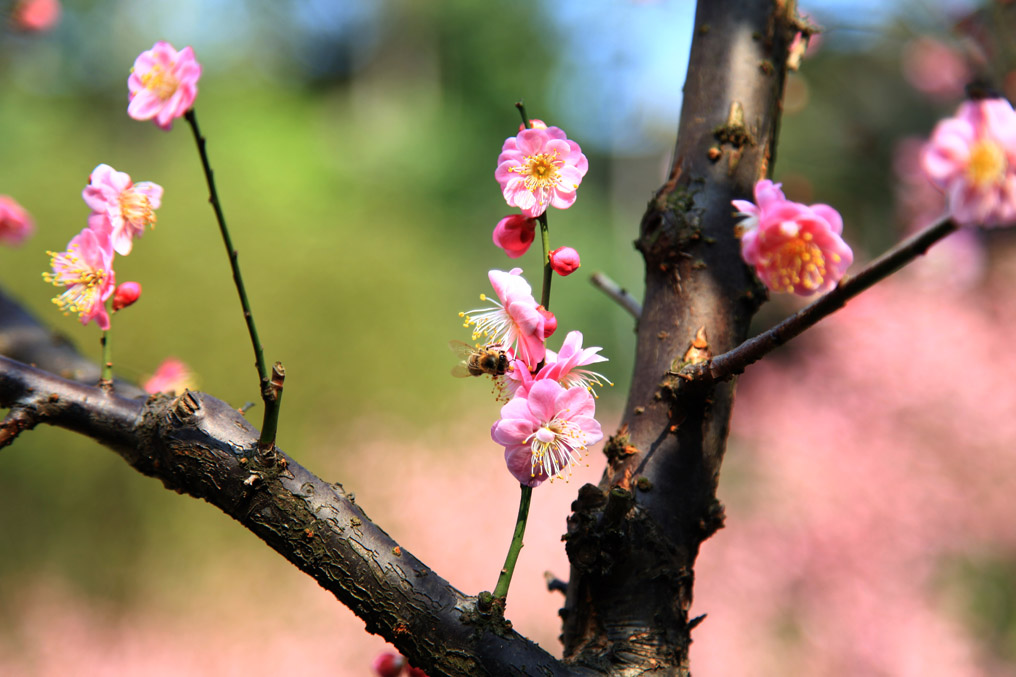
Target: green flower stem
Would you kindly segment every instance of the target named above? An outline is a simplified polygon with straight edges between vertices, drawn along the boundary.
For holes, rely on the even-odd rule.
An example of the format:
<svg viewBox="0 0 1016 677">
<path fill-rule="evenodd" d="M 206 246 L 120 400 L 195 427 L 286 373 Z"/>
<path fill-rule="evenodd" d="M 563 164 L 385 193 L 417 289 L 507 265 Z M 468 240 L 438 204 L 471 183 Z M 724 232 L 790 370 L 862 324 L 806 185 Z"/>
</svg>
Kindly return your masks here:
<svg viewBox="0 0 1016 677">
<path fill-rule="evenodd" d="M 549 229 L 546 213 L 546 211 L 538 217 L 541 235 L 543 251 L 543 285 L 541 297 L 541 304 L 545 309 L 549 310 L 549 303 L 551 286 L 553 271 L 551 266 L 549 254 L 550 250 Z"/>
<path fill-rule="evenodd" d="M 256 367 L 258 372 L 262 399 L 265 405 L 265 411 L 259 449 L 267 449 L 274 445 L 278 414 L 279 400 L 270 380 L 263 352 L 238 262 L 238 254 L 233 246 L 214 182 L 214 174 L 210 164 L 206 150 L 206 140 L 201 134 L 193 107 L 184 116 L 192 129 L 203 168 L 210 195 L 209 199 L 214 211 L 229 259 L 235 284 L 254 351 Z"/>
<path fill-rule="evenodd" d="M 522 101 L 518 101 L 515 105 L 519 112 L 522 118 L 523 124 L 526 129 L 532 128 L 532 124 L 527 114 L 524 103 Z"/>
<path fill-rule="evenodd" d="M 111 391 L 113 387 L 112 372 L 113 365 L 112 360 L 110 333 L 111 329 L 111 324 L 109 329 L 102 331 L 100 342 L 102 349 L 102 363 L 99 385 L 103 390 Z"/>
<path fill-rule="evenodd" d="M 523 546 L 523 537 L 525 532 L 531 501 L 533 488 L 521 484 L 521 493 L 519 509 L 516 525 L 511 543 L 510 548 L 493 593 L 494 597 L 502 600 L 506 600 L 509 587 L 520 552 Z"/>
</svg>

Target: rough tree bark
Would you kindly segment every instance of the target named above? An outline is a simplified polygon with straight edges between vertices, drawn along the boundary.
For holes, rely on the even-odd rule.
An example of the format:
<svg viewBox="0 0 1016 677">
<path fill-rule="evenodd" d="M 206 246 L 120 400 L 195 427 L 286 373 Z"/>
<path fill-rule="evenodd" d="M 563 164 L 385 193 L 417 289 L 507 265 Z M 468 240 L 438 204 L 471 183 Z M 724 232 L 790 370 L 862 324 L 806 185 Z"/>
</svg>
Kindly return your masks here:
<svg viewBox="0 0 1016 677">
<path fill-rule="evenodd" d="M 639 325 L 633 383 L 620 430 L 604 446 L 609 465 L 599 486 L 582 487 L 568 522 L 567 549 L 572 568 L 563 615 L 565 658 L 562 662 L 520 635 L 486 602 L 458 591 L 397 544 L 356 506 L 340 485 L 326 483 L 283 455 L 281 464 L 266 468 L 253 459 L 258 434 L 234 409 L 207 394 L 192 392 L 178 398 L 145 398 L 125 383 L 113 395 L 82 382 L 94 382 L 99 370 L 51 336 L 14 303 L 0 296 L 0 363 L 0 406 L 12 409 L 0 428 L 0 447 L 40 422 L 91 436 L 117 452 L 138 471 L 219 507 L 316 580 L 429 675 L 688 674 L 693 568 L 700 544 L 723 524 L 723 507 L 714 497 L 732 408 L 733 384 L 687 380 L 675 375 L 681 368 L 734 347 L 746 338 L 748 322 L 765 295 L 739 257 L 730 199 L 747 197 L 772 162 L 789 44 L 797 29 L 792 0 L 700 0 L 671 177 L 649 204 L 636 245 L 646 260 L 646 293 Z"/>
<path fill-rule="evenodd" d="M 565 610 L 565 656 L 573 662 L 616 674 L 687 673 L 691 629 L 698 622 L 687 617 L 692 600 L 693 566 L 701 543 L 723 525 L 724 511 L 715 494 L 732 409 L 733 383 L 692 383 L 675 375 L 683 366 L 732 349 L 746 338 L 749 321 L 766 294 L 741 262 L 730 200 L 751 193 L 753 184 L 767 173 L 775 149 L 788 46 L 796 31 L 792 2 L 699 2 L 678 137 L 670 177 L 648 206 L 636 244 L 646 261 L 646 293 L 639 325 L 633 382 L 619 432 L 606 443 L 608 467 L 599 487 L 583 486 L 569 522 L 567 547 L 572 568 Z"/>
</svg>

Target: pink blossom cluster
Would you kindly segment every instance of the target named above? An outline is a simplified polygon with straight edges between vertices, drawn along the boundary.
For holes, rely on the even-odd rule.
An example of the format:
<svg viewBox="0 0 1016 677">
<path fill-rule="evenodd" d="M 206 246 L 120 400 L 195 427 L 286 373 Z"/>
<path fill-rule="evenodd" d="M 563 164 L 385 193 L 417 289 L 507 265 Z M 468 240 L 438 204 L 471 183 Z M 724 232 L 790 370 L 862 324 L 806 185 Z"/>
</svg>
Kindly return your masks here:
<svg viewBox="0 0 1016 677">
<path fill-rule="evenodd" d="M 26 210 L 14 199 L 5 195 L 0 195 L 0 243 L 14 246 L 19 245 L 34 232 L 34 221 Z"/>
<path fill-rule="evenodd" d="M 110 325 L 106 302 L 115 292 L 114 252 L 125 256 L 131 252 L 133 238 L 141 235 L 147 225 L 155 225 L 155 211 L 161 204 L 162 187 L 150 182 L 133 183 L 129 175 L 100 163 L 91 173 L 88 184 L 82 192 L 83 201 L 93 210 L 84 229 L 70 241 L 66 250 L 59 252 L 50 252 L 52 272 L 43 274 L 46 281 L 66 289 L 52 300 L 63 312 L 79 314 L 83 325 L 94 320 L 103 331 L 108 330 Z M 140 295 L 140 285 L 134 281 L 121 284 L 113 310 L 120 310 L 135 302 Z"/>
<path fill-rule="evenodd" d="M 742 220 L 738 227 L 743 260 L 755 269 L 756 273 L 766 286 L 772 290 L 807 295 L 831 290 L 843 276 L 853 259 L 853 252 L 841 237 L 843 226 L 842 218 L 836 210 L 825 204 L 805 205 L 787 200 L 779 185 L 769 180 L 761 180 L 754 185 L 755 202 L 736 200 L 731 201 Z"/>
<path fill-rule="evenodd" d="M 1008 101 L 999 97 L 963 102 L 955 117 L 938 122 L 922 155 L 922 165 L 926 175 L 935 186 L 945 193 L 949 211 L 956 222 L 965 226 L 1004 226 L 1016 223 L 1016 112 Z"/>
<path fill-rule="evenodd" d="M 503 377 L 504 391 L 512 398 L 502 407 L 500 419 L 491 428 L 492 440 L 505 447 L 505 458 L 509 471 L 520 483 L 532 487 L 566 473 L 587 453 L 588 447 L 602 439 L 601 427 L 595 418 L 595 403 L 590 386 L 609 382 L 602 375 L 582 368 L 607 359 L 597 354 L 600 347 L 582 349 L 582 334 L 577 331 L 569 332 L 559 353 L 546 349 L 546 340 L 556 329 L 557 319 L 533 299 L 529 284 L 521 277 L 521 268 L 508 271 L 491 270 L 488 276 L 498 298 L 492 307 L 461 313 L 467 327 L 473 327 L 473 341 L 481 339 L 506 351 L 512 360 L 509 370 Z"/>
<path fill-rule="evenodd" d="M 178 52 L 170 43 L 159 41 L 149 50 L 142 52 L 136 59 L 128 80 L 129 98 L 128 115 L 137 120 L 153 119 L 158 126 L 165 130 L 171 129 L 174 120 L 182 116 L 192 107 L 197 94 L 197 85 L 202 69 L 189 45 Z"/>
<path fill-rule="evenodd" d="M 495 175 L 508 205 L 518 207 L 522 213 L 505 216 L 495 227 L 492 240 L 509 258 L 517 258 L 525 254 L 535 239 L 537 219 L 542 217 L 549 205 L 564 210 L 575 202 L 577 189 L 588 168 L 588 162 L 577 143 L 568 139 L 563 131 L 556 127 L 549 127 L 541 120 L 533 119 L 529 128 L 521 124 L 519 134 L 506 140 L 499 158 Z M 581 265 L 578 252 L 570 247 L 561 247 L 549 253 L 549 264 L 554 271 L 563 276 L 569 275 Z"/>
</svg>

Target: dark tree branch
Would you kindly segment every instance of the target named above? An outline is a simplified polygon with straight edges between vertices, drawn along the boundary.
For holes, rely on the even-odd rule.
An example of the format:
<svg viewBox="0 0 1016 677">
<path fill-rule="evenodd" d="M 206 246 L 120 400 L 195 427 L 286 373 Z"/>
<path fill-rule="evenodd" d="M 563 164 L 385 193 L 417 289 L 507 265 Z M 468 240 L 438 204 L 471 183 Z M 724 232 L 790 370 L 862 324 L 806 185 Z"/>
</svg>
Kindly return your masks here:
<svg viewBox="0 0 1016 677">
<path fill-rule="evenodd" d="M 278 450 L 278 464 L 268 467 L 249 459 L 257 446 L 259 434 L 233 407 L 207 394 L 187 392 L 181 397 L 131 398 L 63 378 L 0 355 L 0 407 L 10 408 L 21 419 L 61 427 L 91 437 L 113 450 L 139 472 L 160 479 L 167 488 L 205 500 L 231 516 L 337 597 L 365 621 L 366 629 L 385 638 L 430 675 L 582 675 L 511 629 L 502 616 L 477 609 L 477 598 L 463 594 L 395 542 L 361 510 L 339 484 L 327 484 Z M 5 299 L 3 325 L 16 325 L 29 334 L 34 333 L 29 316 Z M 69 358 L 62 351 L 38 353 L 64 364 Z"/>
<path fill-rule="evenodd" d="M 686 367 L 678 375 L 688 379 L 708 379 L 716 381 L 727 380 L 740 373 L 747 367 L 845 305 L 848 301 L 925 253 L 935 243 L 955 231 L 959 227 L 951 219 L 946 218 L 931 225 L 900 243 L 866 266 L 854 276 L 844 279 L 836 288 L 765 332 L 748 340 L 731 350 L 707 361 Z"/>
<path fill-rule="evenodd" d="M 609 465 L 599 487 L 583 486 L 569 522 L 567 549 L 572 566 L 564 614 L 565 655 L 581 664 L 606 668 L 617 674 L 688 674 L 693 567 L 701 543 L 723 525 L 723 508 L 715 496 L 732 406 L 732 384 L 712 382 L 678 388 L 675 372 L 694 348 L 696 361 L 728 351 L 746 340 L 750 319 L 765 295 L 740 257 L 730 200 L 750 195 L 755 181 L 766 176 L 775 150 L 788 49 L 796 31 L 793 2 L 761 2 L 757 0 L 699 0 L 671 177 L 649 204 L 636 245 L 646 261 L 646 291 L 639 323 L 632 387 L 619 430 L 604 446 Z"/>
</svg>

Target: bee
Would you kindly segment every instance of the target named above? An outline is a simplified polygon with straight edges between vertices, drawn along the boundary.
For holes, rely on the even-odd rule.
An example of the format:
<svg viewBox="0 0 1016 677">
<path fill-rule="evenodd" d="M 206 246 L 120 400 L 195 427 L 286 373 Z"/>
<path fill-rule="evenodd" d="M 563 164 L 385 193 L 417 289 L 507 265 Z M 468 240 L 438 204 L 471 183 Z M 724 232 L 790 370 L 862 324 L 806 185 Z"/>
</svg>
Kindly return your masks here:
<svg viewBox="0 0 1016 677">
<path fill-rule="evenodd" d="M 489 344 L 485 346 L 474 346 L 461 341 L 449 341 L 450 348 L 463 360 L 452 369 L 452 376 L 459 377 L 480 376 L 484 374 L 488 374 L 495 377 L 504 375 L 508 370 L 510 361 L 506 352 L 501 344 Z"/>
</svg>

